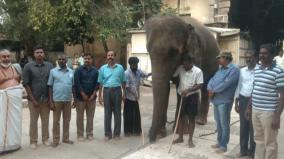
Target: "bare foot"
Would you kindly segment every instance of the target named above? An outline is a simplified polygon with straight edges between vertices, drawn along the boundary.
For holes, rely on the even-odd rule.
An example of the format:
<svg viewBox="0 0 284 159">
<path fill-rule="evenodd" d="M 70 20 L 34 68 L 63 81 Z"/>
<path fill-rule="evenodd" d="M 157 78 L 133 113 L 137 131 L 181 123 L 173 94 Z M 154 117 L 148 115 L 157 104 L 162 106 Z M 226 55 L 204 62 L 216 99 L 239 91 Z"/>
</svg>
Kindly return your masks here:
<svg viewBox="0 0 284 159">
<path fill-rule="evenodd" d="M 188 144 L 189 148 L 194 148 L 195 146 L 192 141 L 189 141 Z"/>
<path fill-rule="evenodd" d="M 202 118 L 200 118 L 195 121 L 195 122 L 200 125 L 205 125 L 207 122 L 207 120 Z"/>
<path fill-rule="evenodd" d="M 179 138 L 175 140 L 174 139 L 173 144 L 179 143 L 183 143 L 183 139 L 181 138 Z"/>
</svg>

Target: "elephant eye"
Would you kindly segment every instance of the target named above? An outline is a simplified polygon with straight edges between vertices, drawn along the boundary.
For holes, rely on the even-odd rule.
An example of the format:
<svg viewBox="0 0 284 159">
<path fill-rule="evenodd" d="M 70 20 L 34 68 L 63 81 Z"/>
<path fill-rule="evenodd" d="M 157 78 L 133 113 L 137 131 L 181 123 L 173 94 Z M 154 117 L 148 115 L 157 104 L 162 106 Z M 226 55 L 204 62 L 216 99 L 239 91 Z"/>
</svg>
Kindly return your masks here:
<svg viewBox="0 0 284 159">
<path fill-rule="evenodd" d="M 171 47 L 168 52 L 168 54 L 170 57 L 174 57 L 177 53 L 178 55 L 178 49 L 173 47 Z"/>
</svg>

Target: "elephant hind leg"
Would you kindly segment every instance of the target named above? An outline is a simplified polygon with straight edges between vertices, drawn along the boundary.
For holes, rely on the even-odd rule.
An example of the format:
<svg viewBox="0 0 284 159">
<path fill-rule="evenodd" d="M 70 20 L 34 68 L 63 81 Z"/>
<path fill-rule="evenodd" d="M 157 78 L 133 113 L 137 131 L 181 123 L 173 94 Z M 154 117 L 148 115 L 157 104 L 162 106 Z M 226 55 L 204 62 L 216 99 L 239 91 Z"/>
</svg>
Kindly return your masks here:
<svg viewBox="0 0 284 159">
<path fill-rule="evenodd" d="M 196 120 L 196 123 L 200 125 L 205 125 L 207 122 L 207 117 L 209 109 L 209 98 L 208 93 L 206 87 L 203 87 L 201 91 L 201 102 L 199 102 L 199 114 Z"/>
</svg>

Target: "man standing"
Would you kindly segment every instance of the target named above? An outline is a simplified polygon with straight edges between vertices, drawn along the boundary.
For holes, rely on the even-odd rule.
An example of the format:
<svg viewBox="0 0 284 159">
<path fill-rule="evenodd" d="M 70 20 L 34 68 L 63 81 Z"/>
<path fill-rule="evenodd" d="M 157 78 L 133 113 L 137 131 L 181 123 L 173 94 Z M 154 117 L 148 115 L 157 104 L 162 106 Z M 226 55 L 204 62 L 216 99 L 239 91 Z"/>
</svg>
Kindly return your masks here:
<svg viewBox="0 0 284 159">
<path fill-rule="evenodd" d="M 240 75 L 235 95 L 235 110 L 238 114 L 239 112 L 240 122 L 240 156 L 238 157 L 249 156 L 254 156 L 255 147 L 255 143 L 253 137 L 253 130 L 252 121 L 245 118 L 245 112 L 247 108 L 251 95 L 253 87 L 254 74 L 257 60 L 254 52 L 247 52 L 246 54 L 245 52 L 246 64 L 248 65 L 240 70 Z"/>
<path fill-rule="evenodd" d="M 283 70 L 284 68 L 284 63 L 283 50 L 280 50 L 278 56 L 275 56 L 274 59 L 275 60 L 277 65 L 279 65 Z"/>
<path fill-rule="evenodd" d="M 48 141 L 49 137 L 49 118 L 50 108 L 48 104 L 48 88 L 47 84 L 50 71 L 53 67 L 51 63 L 44 61 L 44 49 L 40 46 L 34 47 L 34 56 L 35 60 L 26 64 L 23 70 L 23 84 L 26 89 L 28 95 L 30 115 L 30 147 L 34 149 L 37 148 L 38 132 L 38 120 L 39 116 L 41 117 L 42 135 L 42 141 L 45 146 L 49 146 L 50 142 Z"/>
<path fill-rule="evenodd" d="M 138 67 L 139 59 L 136 57 L 130 57 L 128 60 L 129 66 L 130 64 L 130 69 L 125 70 L 126 82 L 126 96 L 124 109 L 123 113 L 124 121 L 124 135 L 127 136 L 136 135 L 140 135 L 141 133 L 141 121 L 140 114 L 139 105 L 138 101 L 140 97 L 140 84 L 141 78 L 145 78 L 152 74 L 146 74 L 141 71 Z"/>
<path fill-rule="evenodd" d="M 284 104 L 284 72 L 282 68 L 281 68 L 273 62 L 273 57 L 276 53 L 276 47 L 272 44 L 264 44 L 260 46 L 259 58 L 262 64 L 255 69 L 254 82 L 251 100 L 247 112 L 247 117 L 249 117 L 252 111 L 252 120 L 254 131 L 254 139 L 256 144 L 255 155 L 255 159 L 277 159 L 278 149 L 277 139 L 278 131 L 280 127 L 280 117 L 283 110 Z"/>
<path fill-rule="evenodd" d="M 121 127 L 121 101 L 124 100 L 125 90 L 125 84 L 126 80 L 123 67 L 119 64 L 116 63 L 114 59 L 116 54 L 112 51 L 108 51 L 107 56 L 107 61 L 108 63 L 102 66 L 99 71 L 99 75 L 98 82 L 100 83 L 99 96 L 99 100 L 100 104 L 102 104 L 102 100 L 104 100 L 105 121 L 104 120 L 105 134 L 105 141 L 106 141 L 110 140 L 113 136 L 115 139 L 120 139 Z M 112 113 L 114 110 L 114 132 L 112 135 L 111 124 Z M 103 93 L 103 99 L 102 97 L 102 88 L 104 88 Z M 123 93 L 122 95 L 121 87 L 122 87 Z"/>
<path fill-rule="evenodd" d="M 183 65 L 178 68 L 174 74 L 174 78 L 175 77 L 179 76 L 180 81 L 179 83 L 178 92 L 182 99 L 182 103 L 181 107 L 179 123 L 181 126 L 181 130 L 179 131 L 179 135 L 178 139 L 175 140 L 174 143 L 182 143 L 183 141 L 184 126 L 188 123 L 189 123 L 189 137 L 188 144 L 189 148 L 191 148 L 195 146 L 192 140 L 195 127 L 195 116 L 196 116 L 198 112 L 199 90 L 201 89 L 203 82 L 203 74 L 200 68 L 197 67 L 193 65 L 193 61 L 192 57 L 188 56 L 186 56 L 183 60 Z"/>
<path fill-rule="evenodd" d="M 84 114 L 86 109 L 87 122 L 86 125 L 86 138 L 89 140 L 93 140 L 93 122 L 96 104 L 96 99 L 97 95 L 96 94 L 98 89 L 98 85 L 97 81 L 98 77 L 98 73 L 97 69 L 93 66 L 93 55 L 89 53 L 85 53 L 83 57 L 84 57 L 84 65 L 83 65 L 76 69 L 74 76 L 75 90 L 75 103 L 77 114 L 77 137 L 79 141 L 84 141 Z"/>
<path fill-rule="evenodd" d="M 223 153 L 227 151 L 227 145 L 229 141 L 230 135 L 230 116 L 232 105 L 233 105 L 234 95 L 238 83 L 239 75 L 239 68 L 231 62 L 233 60 L 231 52 L 222 52 L 218 57 L 217 55 L 218 62 L 220 66 L 218 70 L 215 74 L 210 80 L 208 84 L 207 88 L 209 95 L 214 106 L 214 117 L 216 122 L 217 128 L 217 144 L 211 146 L 212 148 L 216 148 L 218 153 Z"/>
<path fill-rule="evenodd" d="M 72 98 L 73 76 L 73 70 L 67 67 L 66 62 L 67 64 L 67 58 L 65 54 L 61 54 L 59 55 L 58 56 L 58 63 L 59 67 L 55 68 L 54 68 L 50 71 L 49 80 L 48 78 L 50 109 L 53 110 L 53 147 L 57 147 L 59 145 L 60 135 L 60 123 L 61 111 L 63 115 L 63 143 L 72 144 L 73 144 L 73 141 L 69 140 L 69 128 L 71 116 L 71 102 Z"/>
<path fill-rule="evenodd" d="M 10 51 L 5 49 L 0 51 L 0 154 L 6 152 L 16 150 L 20 148 L 21 144 L 22 111 L 22 94 L 23 88 L 20 82 L 20 75 L 16 68 L 11 64 L 10 55 Z"/>
</svg>

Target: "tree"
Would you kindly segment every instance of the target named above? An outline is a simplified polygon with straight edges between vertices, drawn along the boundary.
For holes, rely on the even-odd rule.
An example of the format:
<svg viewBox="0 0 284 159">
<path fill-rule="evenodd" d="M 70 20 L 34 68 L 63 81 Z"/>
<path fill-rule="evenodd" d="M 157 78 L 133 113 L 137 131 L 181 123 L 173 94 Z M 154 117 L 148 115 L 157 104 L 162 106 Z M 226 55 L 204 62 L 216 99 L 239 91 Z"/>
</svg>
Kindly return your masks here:
<svg viewBox="0 0 284 159">
<path fill-rule="evenodd" d="M 3 22 L 1 28 L 2 35 L 6 35 L 7 38 L 14 40 L 18 40 L 22 42 L 27 52 L 31 55 L 33 46 L 40 43 L 46 46 L 50 50 L 52 50 L 54 46 L 58 46 L 62 52 L 64 43 L 71 45 L 78 44 L 83 45 L 84 42 L 91 42 L 94 40 L 93 36 L 94 28 L 92 16 L 92 11 L 94 2 L 91 0 L 79 0 L 81 1 L 73 0 L 31 0 L 27 1 L 19 0 L 2 0 L 0 4 L 1 17 Z"/>
<path fill-rule="evenodd" d="M 161 8 L 165 7 L 160 0 L 79 0 L 30 0 L 26 1 L 20 0 L 4 0 L 0 2 L 0 10 L 3 23 L 0 28 L 3 35 L 7 35 L 10 39 L 22 41 L 25 48 L 28 53 L 32 53 L 32 47 L 37 43 L 45 44 L 51 50 L 54 45 L 59 45 L 62 50 L 64 42 L 69 45 L 81 44 L 84 51 L 84 43 L 89 42 L 93 42 L 95 39 L 102 42 L 105 52 L 108 52 L 107 40 L 112 38 L 117 40 L 126 45 L 127 28 L 134 27 L 139 19 L 145 20 L 153 15 L 161 12 Z"/>
<path fill-rule="evenodd" d="M 131 11 L 130 13 L 130 8 L 126 6 L 124 2 L 121 0 L 116 0 L 108 3 L 104 2 L 99 3 L 95 5 L 95 9 L 94 16 L 95 32 L 96 38 L 100 40 L 102 43 L 104 47 L 106 53 L 109 49 L 106 41 L 111 38 L 116 39 L 120 41 L 123 41 L 127 34 L 127 28 L 129 28 L 132 22 Z M 108 7 L 103 7 L 106 6 Z"/>
<path fill-rule="evenodd" d="M 61 13 L 63 16 L 63 20 L 64 26 L 66 29 L 64 32 L 64 40 L 67 44 L 72 45 L 77 44 L 81 44 L 84 52 L 84 48 L 83 46 L 85 41 L 88 42 L 93 42 L 94 38 L 94 28 L 92 14 L 92 10 L 94 6 L 94 3 L 90 0 L 63 0 L 63 4 L 61 9 Z"/>
<path fill-rule="evenodd" d="M 79 0 L 81 1 L 73 0 L 65 0 L 54 2 L 56 1 L 36 0 L 31 0 L 31 3 L 29 11 L 31 20 L 34 30 L 38 30 L 44 35 L 46 35 L 47 39 L 53 39 L 47 35 L 56 36 L 62 39 L 62 43 L 64 42 L 69 45 L 81 44 L 84 52 L 84 42 L 91 42 L 94 40 L 93 35 L 92 10 L 93 6 L 93 2 L 90 0 Z"/>
<path fill-rule="evenodd" d="M 38 39 L 38 33 L 35 31 L 33 29 L 29 22 L 28 13 L 28 9 L 29 3 L 28 1 L 18 0 L 14 0 L 12 1 L 8 0 L 4 0 L 0 2 L 0 7 L 2 20 L 1 27 L 1 33 L 3 37 L 4 35 L 6 39 L 17 40 L 15 41 L 20 41 L 23 43 L 25 50 L 28 54 L 32 54 L 32 49 Z"/>
<path fill-rule="evenodd" d="M 155 15 L 174 15 L 177 13 L 177 9 L 176 9 L 169 7 L 163 3 L 162 2 L 161 0 L 132 0 L 131 9 L 132 7 L 131 11 L 133 16 L 133 20 L 134 22 L 132 25 L 132 27 L 137 27 L 137 22 L 139 26 L 143 26 L 146 20 L 152 16 Z"/>
<path fill-rule="evenodd" d="M 49 1 L 43 0 L 30 0 L 28 11 L 29 22 L 32 27 L 34 31 L 38 32 L 38 35 L 40 38 L 39 42 L 47 47 L 48 50 L 54 50 L 54 45 L 56 45 L 61 44 L 61 45 L 60 49 L 58 47 L 55 49 L 63 50 L 64 38 L 64 32 L 65 28 L 63 23 L 62 16 L 58 16 L 61 14 L 61 6 L 56 6 L 52 5 Z"/>
</svg>

